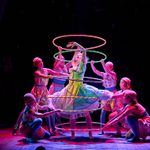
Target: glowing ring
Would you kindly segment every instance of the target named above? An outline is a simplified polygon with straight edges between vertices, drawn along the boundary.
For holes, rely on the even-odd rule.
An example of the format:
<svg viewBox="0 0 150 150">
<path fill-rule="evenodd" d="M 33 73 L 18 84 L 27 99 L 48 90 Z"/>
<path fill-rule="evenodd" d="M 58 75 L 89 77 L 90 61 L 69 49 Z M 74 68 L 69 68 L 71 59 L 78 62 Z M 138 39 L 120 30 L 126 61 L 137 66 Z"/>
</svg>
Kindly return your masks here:
<svg viewBox="0 0 150 150">
<path fill-rule="evenodd" d="M 69 125 L 71 124 L 69 123 L 62 123 L 57 125 L 56 126 L 56 130 L 63 131 L 78 131 L 82 132 L 87 131 L 100 131 L 101 129 L 102 128 L 92 129 L 87 129 L 89 128 L 83 129 L 84 128 L 80 129 L 76 129 L 78 128 L 74 129 L 66 128 L 62 128 L 62 126 Z M 84 124 L 82 123 L 86 124 L 88 124 L 84 121 L 79 121 L 81 122 L 76 122 L 76 124 Z M 102 123 L 96 122 L 92 122 L 92 124 L 100 125 L 102 124 L 105 125 Z"/>
<path fill-rule="evenodd" d="M 99 110 L 100 110 L 105 106 L 108 104 L 110 104 L 110 101 L 107 101 L 105 105 L 95 109 L 89 109 L 75 110 L 65 110 L 61 109 L 62 114 L 64 112 L 71 113 L 75 113 L 88 112 L 93 112 Z M 99 99 L 96 97 L 91 97 L 77 96 L 53 96 L 49 95 L 48 98 L 80 98 L 93 99 Z M 99 103 L 100 105 L 100 102 Z"/>
<path fill-rule="evenodd" d="M 67 79 L 70 80 L 80 82 L 85 82 L 98 83 L 102 83 L 102 79 L 98 78 L 90 77 L 86 76 L 83 78 L 87 80 L 85 80 L 71 79 Z M 66 76 L 51 76 L 54 78 L 64 79 Z"/>
<path fill-rule="evenodd" d="M 89 99 L 100 99 L 97 97 L 92 97 L 78 96 L 58 96 L 48 95 L 48 98 L 76 98 Z"/>
<path fill-rule="evenodd" d="M 102 108 L 99 108 L 95 109 L 89 109 L 75 110 L 61 110 L 63 114 L 63 112 L 75 113 L 88 112 L 93 112 L 101 109 Z"/>
<path fill-rule="evenodd" d="M 61 47 L 55 43 L 55 41 L 62 38 L 71 37 L 85 37 L 97 39 L 103 41 L 103 43 L 99 45 L 87 48 L 85 48 L 86 50 L 95 49 L 99 48 L 105 45 L 106 44 L 106 40 L 105 39 L 98 36 L 93 35 L 81 34 L 67 34 L 69 35 L 64 35 L 55 37 L 52 41 L 53 45 L 58 48 L 59 47 Z M 64 48 L 62 47 L 63 50 L 71 50 L 67 48 Z"/>
<path fill-rule="evenodd" d="M 89 77 L 85 76 L 84 79 L 91 80 L 94 80 L 102 82 L 102 79 L 98 78 Z M 55 75 L 51 77 L 56 78 L 63 79 L 67 76 L 57 76 L 59 75 L 55 76 Z M 70 80 L 82 82 L 87 81 L 85 80 L 80 80 L 76 79 L 78 80 L 74 79 L 67 79 Z M 92 82 L 93 82 L 94 81 L 92 81 Z"/>
<path fill-rule="evenodd" d="M 80 112 L 78 113 L 85 112 L 93 112 L 99 110 L 101 110 L 106 104 L 110 104 L 109 103 L 108 101 L 104 106 L 96 109 L 89 109 L 75 110 L 61 110 L 63 114 L 63 112 L 77 113 Z"/>
<path fill-rule="evenodd" d="M 107 58 L 106 54 L 103 53 L 103 52 L 92 50 L 88 50 L 87 52 L 95 53 L 100 54 L 105 57 L 102 59 L 106 60 Z M 58 56 L 56 55 L 60 54 L 60 52 L 58 52 L 54 54 L 53 57 L 58 60 L 62 60 L 56 57 Z M 61 51 L 61 53 L 62 53 L 66 53 L 75 51 L 77 50 L 73 50 L 71 51 Z M 65 58 L 64 62 L 71 62 L 71 60 L 66 60 Z M 101 59 L 98 61 L 94 61 L 94 63 L 98 63 L 102 60 Z M 86 62 L 89 63 L 90 63 L 90 61 Z"/>
<path fill-rule="evenodd" d="M 98 83 L 102 83 L 102 79 L 98 78 L 90 77 L 86 76 L 83 78 L 87 80 L 83 80 L 83 82 L 87 82 Z"/>
<path fill-rule="evenodd" d="M 80 113 L 84 112 L 82 113 L 87 112 L 93 112 L 99 110 L 100 110 L 105 106 L 108 104 L 110 104 L 110 101 L 107 101 L 106 104 L 98 108 L 94 109 L 89 109 L 75 110 L 65 110 L 61 109 L 62 114 L 63 112 L 72 113 Z M 55 96 L 49 96 L 49 98 L 86 98 L 95 99 L 99 99 L 95 97 L 91 97 L 77 96 L 64 96 L 58 97 L 60 96 L 53 97 Z M 100 102 L 99 103 L 100 105 Z"/>
</svg>

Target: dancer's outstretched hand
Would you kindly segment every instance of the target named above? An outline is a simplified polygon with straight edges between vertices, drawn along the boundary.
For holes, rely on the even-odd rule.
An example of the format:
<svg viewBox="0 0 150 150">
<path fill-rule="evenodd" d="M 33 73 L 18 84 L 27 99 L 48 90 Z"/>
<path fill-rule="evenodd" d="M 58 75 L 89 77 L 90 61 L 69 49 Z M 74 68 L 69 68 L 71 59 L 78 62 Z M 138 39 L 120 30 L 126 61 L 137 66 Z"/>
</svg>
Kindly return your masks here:
<svg viewBox="0 0 150 150">
<path fill-rule="evenodd" d="M 56 109 L 55 112 L 62 112 L 62 110 L 60 109 Z"/>
<path fill-rule="evenodd" d="M 74 48 L 72 47 L 76 46 L 76 42 L 70 42 L 65 46 L 68 48 Z"/>
</svg>

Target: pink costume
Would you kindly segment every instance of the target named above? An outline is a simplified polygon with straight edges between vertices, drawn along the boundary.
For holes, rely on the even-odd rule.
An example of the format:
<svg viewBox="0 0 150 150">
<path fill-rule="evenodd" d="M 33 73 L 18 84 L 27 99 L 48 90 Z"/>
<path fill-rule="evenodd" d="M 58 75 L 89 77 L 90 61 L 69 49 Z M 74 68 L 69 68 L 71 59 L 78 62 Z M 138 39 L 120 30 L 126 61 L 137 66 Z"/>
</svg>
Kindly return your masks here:
<svg viewBox="0 0 150 150">
<path fill-rule="evenodd" d="M 140 132 L 141 130 L 139 125 L 139 121 L 137 120 L 142 119 L 146 118 L 144 117 L 149 117 L 149 115 L 146 110 L 142 105 L 137 102 L 136 96 L 136 92 L 135 92 L 131 90 L 126 90 L 125 93 L 125 95 L 123 99 L 123 102 L 126 106 L 119 112 L 117 116 L 116 116 L 106 123 L 103 129 L 107 127 L 115 124 L 125 118 L 127 120 L 128 124 L 131 129 L 134 136 L 132 138 L 128 139 L 128 142 L 134 142 L 139 141 L 140 136 Z"/>
<path fill-rule="evenodd" d="M 59 91 L 64 88 L 65 84 L 67 80 L 67 77 L 59 77 L 61 78 L 57 77 L 54 77 L 52 80 L 52 82 L 49 89 L 49 94 L 52 94 L 58 91 Z M 54 66 L 53 70 L 59 72 L 64 73 L 68 73 L 68 68 L 71 66 L 67 66 L 64 62 L 59 60 L 55 60 Z M 60 57 L 60 58 L 64 59 L 62 55 L 58 57 Z"/>
<path fill-rule="evenodd" d="M 116 90 L 116 87 L 117 83 L 116 79 L 113 78 L 111 74 L 107 73 L 103 73 L 103 85 L 105 88 L 106 89 L 110 91 L 112 91 Z"/>
<path fill-rule="evenodd" d="M 50 78 L 46 78 L 40 77 L 37 75 L 35 75 L 34 81 L 35 83 L 31 91 L 32 94 L 36 97 L 37 101 L 39 104 L 40 105 L 47 105 L 49 103 L 48 98 L 49 91 L 48 91 L 47 87 L 49 79 Z M 43 73 L 41 74 L 48 75 L 48 73 L 47 69 L 42 68 L 44 69 L 40 72 Z"/>
</svg>

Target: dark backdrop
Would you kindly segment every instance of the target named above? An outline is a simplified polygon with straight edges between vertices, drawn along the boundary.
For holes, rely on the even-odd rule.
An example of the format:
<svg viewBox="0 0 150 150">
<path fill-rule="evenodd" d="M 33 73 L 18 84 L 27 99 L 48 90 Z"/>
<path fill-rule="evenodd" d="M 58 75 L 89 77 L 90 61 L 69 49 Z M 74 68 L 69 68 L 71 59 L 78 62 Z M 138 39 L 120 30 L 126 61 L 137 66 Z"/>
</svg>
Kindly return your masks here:
<svg viewBox="0 0 150 150">
<path fill-rule="evenodd" d="M 149 10 L 148 1 L 132 0 L 118 0 L 114 1 L 110 0 L 29 0 L 1 0 L 0 3 L 0 72 L 1 75 L 0 80 L 0 99 L 1 103 L 0 122 L 1 125 L 13 125 L 19 113 L 23 107 L 22 97 L 25 93 L 30 91 L 33 85 L 33 73 L 34 69 L 32 64 L 32 60 L 36 55 L 42 58 L 46 67 L 52 68 L 53 60 L 53 54 L 57 52 L 56 48 L 52 44 L 52 39 L 59 35 L 70 34 L 87 34 L 99 36 L 104 38 L 107 40 L 107 44 L 99 50 L 103 52 L 107 55 L 107 59 L 113 61 L 115 66 L 115 70 L 118 75 L 118 84 L 121 77 L 128 76 L 132 81 L 132 88 L 137 91 L 139 102 L 143 104 L 148 110 L 150 113 L 150 108 L 149 103 L 150 99 L 149 92 L 149 79 L 150 75 L 149 70 L 149 20 Z M 95 76 L 90 70 L 90 66 L 88 66 L 87 72 L 87 76 Z M 102 69 L 100 64 L 95 64 L 100 69 Z M 98 115 L 94 117 L 99 118 Z"/>
</svg>

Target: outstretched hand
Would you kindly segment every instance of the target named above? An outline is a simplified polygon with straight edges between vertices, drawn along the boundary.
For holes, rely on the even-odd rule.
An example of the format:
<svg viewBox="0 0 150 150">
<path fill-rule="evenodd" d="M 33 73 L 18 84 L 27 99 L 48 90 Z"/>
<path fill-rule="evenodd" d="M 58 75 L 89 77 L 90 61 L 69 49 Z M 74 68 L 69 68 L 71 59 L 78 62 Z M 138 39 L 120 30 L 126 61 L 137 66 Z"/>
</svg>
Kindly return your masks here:
<svg viewBox="0 0 150 150">
<path fill-rule="evenodd" d="M 48 78 L 52 79 L 54 77 L 52 75 L 48 75 Z"/>
<path fill-rule="evenodd" d="M 60 52 L 61 52 L 63 48 L 60 46 L 58 46 L 59 53 Z"/>
<path fill-rule="evenodd" d="M 70 42 L 65 46 L 68 48 L 74 48 L 72 47 L 76 46 L 76 42 Z"/>
<path fill-rule="evenodd" d="M 66 77 L 69 77 L 69 74 L 67 73 L 62 73 L 60 74 Z"/>
<path fill-rule="evenodd" d="M 74 42 L 69 42 L 66 46 L 67 48 L 71 48 L 76 47 L 76 50 L 80 52 L 82 51 L 86 51 L 85 50 L 79 43 L 72 41 Z"/>
<path fill-rule="evenodd" d="M 62 110 L 60 109 L 56 109 L 55 112 L 62 112 Z"/>
<path fill-rule="evenodd" d="M 104 63 L 104 59 L 101 59 L 100 62 L 103 63 Z"/>
<path fill-rule="evenodd" d="M 94 63 L 94 60 L 91 60 L 91 65 L 95 64 Z"/>
</svg>

